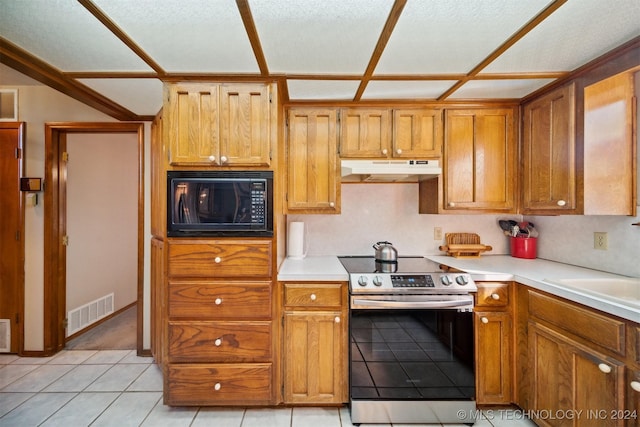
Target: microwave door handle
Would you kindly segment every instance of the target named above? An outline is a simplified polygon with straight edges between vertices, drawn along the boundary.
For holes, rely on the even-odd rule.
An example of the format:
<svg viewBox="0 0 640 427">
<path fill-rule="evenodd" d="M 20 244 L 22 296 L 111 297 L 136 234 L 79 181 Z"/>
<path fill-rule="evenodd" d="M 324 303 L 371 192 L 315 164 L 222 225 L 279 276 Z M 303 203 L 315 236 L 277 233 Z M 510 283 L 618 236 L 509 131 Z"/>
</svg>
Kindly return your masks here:
<svg viewBox="0 0 640 427">
<path fill-rule="evenodd" d="M 473 303 L 473 299 L 470 297 L 465 299 L 450 301 L 451 300 L 428 301 L 413 301 L 409 302 L 405 301 L 389 300 L 358 299 L 356 298 L 352 300 L 352 308 L 417 308 L 415 309 L 455 308 L 463 306 L 468 306 Z"/>
</svg>

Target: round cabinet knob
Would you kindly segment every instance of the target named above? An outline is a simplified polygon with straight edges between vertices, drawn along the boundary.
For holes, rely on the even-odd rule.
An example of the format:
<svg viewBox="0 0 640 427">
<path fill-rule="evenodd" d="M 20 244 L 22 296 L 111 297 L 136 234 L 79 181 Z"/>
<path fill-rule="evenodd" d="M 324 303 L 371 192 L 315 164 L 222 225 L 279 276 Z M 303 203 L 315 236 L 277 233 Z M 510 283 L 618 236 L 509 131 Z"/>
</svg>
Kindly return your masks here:
<svg viewBox="0 0 640 427">
<path fill-rule="evenodd" d="M 442 276 L 441 279 L 442 284 L 446 286 L 450 286 L 452 284 L 451 280 L 448 275 L 447 277 L 446 275 L 444 276 Z"/>
<path fill-rule="evenodd" d="M 381 151 L 383 155 L 387 155 L 388 154 L 388 150 L 386 149 L 382 149 L 382 151 Z"/>
<path fill-rule="evenodd" d="M 221 385 L 220 383 L 216 383 L 214 386 L 214 390 L 219 391 L 221 389 Z"/>
<path fill-rule="evenodd" d="M 216 305 L 220 305 L 222 303 L 222 299 L 220 298 L 216 298 L 214 302 Z"/>
<path fill-rule="evenodd" d="M 379 276 L 375 276 L 373 279 L 373 284 L 378 287 L 380 287 L 381 286 L 383 282 L 381 277 Z"/>
<path fill-rule="evenodd" d="M 222 157 L 220 159 L 221 163 L 225 164 L 223 163 L 227 163 L 228 159 L 226 156 L 220 156 Z"/>
<path fill-rule="evenodd" d="M 316 301 L 317 297 L 315 294 L 311 294 L 310 297 L 311 301 Z"/>
<path fill-rule="evenodd" d="M 340 323 L 341 321 L 340 317 L 338 316 L 337 315 L 334 319 L 335 324 L 336 323 Z"/>
<path fill-rule="evenodd" d="M 219 263 L 221 262 L 221 258 L 219 257 L 215 257 L 214 261 L 215 263 Z"/>
<path fill-rule="evenodd" d="M 334 206 L 335 208 L 335 203 L 334 202 L 330 202 L 329 205 L 329 206 L 333 208 Z"/>
<path fill-rule="evenodd" d="M 402 149 L 397 149 L 396 152 L 398 154 L 402 154 Z"/>
<path fill-rule="evenodd" d="M 566 201 L 564 200 L 558 200 L 557 203 L 558 206 L 562 207 L 566 205 Z"/>
<path fill-rule="evenodd" d="M 363 287 L 367 285 L 368 283 L 368 281 L 366 277 L 364 276 L 360 276 L 358 279 L 358 284 Z"/>
<path fill-rule="evenodd" d="M 222 340 L 219 338 L 215 340 L 214 343 L 215 346 L 218 347 L 222 344 Z"/>
<path fill-rule="evenodd" d="M 461 275 L 459 276 L 457 276 L 455 280 L 459 285 L 463 286 L 469 283 L 467 278 L 465 276 Z"/>
<path fill-rule="evenodd" d="M 601 372 L 609 374 L 612 370 L 610 366 L 604 363 L 600 363 L 598 366 L 598 367 L 601 371 Z"/>
<path fill-rule="evenodd" d="M 492 293 L 491 296 L 491 298 L 495 300 L 499 300 L 500 299 L 500 295 L 496 293 Z"/>
<path fill-rule="evenodd" d="M 640 382 L 638 381 L 631 381 L 630 384 L 631 387 L 634 391 L 639 392 L 640 392 Z"/>
<path fill-rule="evenodd" d="M 481 322 L 485 324 L 489 323 L 489 319 L 485 317 L 482 317 L 481 320 Z"/>
<path fill-rule="evenodd" d="M 211 162 L 215 162 L 216 158 L 214 155 L 210 155 L 208 158 L 209 161 Z"/>
<path fill-rule="evenodd" d="M 456 206 L 455 202 L 449 202 L 448 205 L 450 207 L 454 207 Z"/>
</svg>

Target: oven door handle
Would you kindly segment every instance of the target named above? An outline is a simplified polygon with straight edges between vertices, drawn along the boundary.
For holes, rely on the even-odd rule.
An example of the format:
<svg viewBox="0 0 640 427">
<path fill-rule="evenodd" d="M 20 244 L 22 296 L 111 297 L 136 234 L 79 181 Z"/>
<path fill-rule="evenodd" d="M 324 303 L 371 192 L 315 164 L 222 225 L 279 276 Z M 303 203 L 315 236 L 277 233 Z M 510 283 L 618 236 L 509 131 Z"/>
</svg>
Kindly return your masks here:
<svg viewBox="0 0 640 427">
<path fill-rule="evenodd" d="M 388 308 L 411 309 L 432 309 L 441 308 L 441 309 L 465 307 L 466 308 L 471 308 L 473 304 L 473 298 L 468 298 L 457 300 L 416 301 L 379 300 L 371 299 L 361 299 L 353 298 L 351 307 L 352 309 L 367 308 Z"/>
</svg>

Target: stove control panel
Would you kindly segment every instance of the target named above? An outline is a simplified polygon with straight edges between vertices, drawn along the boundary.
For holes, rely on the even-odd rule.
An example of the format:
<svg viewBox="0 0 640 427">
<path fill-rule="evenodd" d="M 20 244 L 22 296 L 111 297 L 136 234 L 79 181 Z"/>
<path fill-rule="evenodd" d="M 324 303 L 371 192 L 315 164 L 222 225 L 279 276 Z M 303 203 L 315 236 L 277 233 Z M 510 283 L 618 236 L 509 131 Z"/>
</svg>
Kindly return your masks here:
<svg viewBox="0 0 640 427">
<path fill-rule="evenodd" d="M 351 293 L 358 293 L 436 293 L 440 292 L 447 293 L 467 293 L 477 291 L 477 288 L 470 275 L 465 273 L 440 273 L 418 274 L 380 273 L 350 273 Z"/>
</svg>

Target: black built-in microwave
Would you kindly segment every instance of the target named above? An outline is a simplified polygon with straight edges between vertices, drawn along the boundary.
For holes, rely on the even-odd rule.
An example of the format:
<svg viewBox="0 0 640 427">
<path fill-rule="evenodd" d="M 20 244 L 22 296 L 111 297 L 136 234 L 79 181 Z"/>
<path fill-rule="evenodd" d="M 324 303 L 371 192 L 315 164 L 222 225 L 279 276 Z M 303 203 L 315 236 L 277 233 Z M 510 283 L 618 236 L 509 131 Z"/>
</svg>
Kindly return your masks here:
<svg viewBox="0 0 640 427">
<path fill-rule="evenodd" d="M 234 237 L 273 237 L 273 171 L 167 171 L 167 203 L 168 207 L 167 218 L 167 236 L 172 237 L 201 237 L 205 236 Z"/>
</svg>

